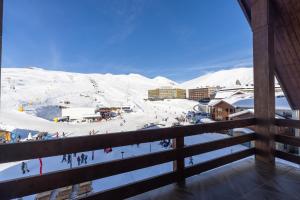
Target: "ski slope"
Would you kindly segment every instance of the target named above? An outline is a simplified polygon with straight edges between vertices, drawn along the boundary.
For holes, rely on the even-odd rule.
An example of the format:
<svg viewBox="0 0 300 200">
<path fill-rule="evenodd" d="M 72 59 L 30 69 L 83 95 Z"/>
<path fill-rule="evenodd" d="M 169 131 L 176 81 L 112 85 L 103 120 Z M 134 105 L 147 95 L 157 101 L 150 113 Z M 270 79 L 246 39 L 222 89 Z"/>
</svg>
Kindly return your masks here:
<svg viewBox="0 0 300 200">
<path fill-rule="evenodd" d="M 212 72 L 199 77 L 185 82 L 180 85 L 184 88 L 191 88 L 204 87 L 211 86 L 230 87 L 228 88 L 236 87 L 236 81 L 238 80 L 241 84 L 243 86 L 249 85 L 253 84 L 253 68 L 236 68 L 232 69 L 226 70 L 221 70 L 216 72 Z"/>
<path fill-rule="evenodd" d="M 38 68 L 4 68 L 3 71 L 1 111 L 0 112 L 0 128 L 10 130 L 15 128 L 19 128 L 53 133 L 58 132 L 66 132 L 72 135 L 84 135 L 93 129 L 101 133 L 126 131 L 138 129 L 147 123 L 159 123 L 162 118 L 172 114 L 170 119 L 166 125 L 171 126 L 176 117 L 182 115 L 182 112 L 192 109 L 196 102 L 185 100 L 181 100 L 163 101 L 159 103 L 145 101 L 148 89 L 158 88 L 164 86 L 175 86 L 178 84 L 163 77 L 156 77 L 152 79 L 136 74 L 121 75 L 103 74 L 85 74 L 45 70 Z M 89 107 L 106 106 L 110 107 L 131 106 L 135 112 L 130 113 L 107 122 L 82 124 L 64 123 L 55 123 L 51 121 L 55 116 L 59 118 L 59 113 L 55 113 L 57 105 L 61 105 L 66 101 L 71 102 L 66 106 L 75 107 Z M 17 111 L 21 104 L 24 108 L 24 112 Z M 125 119 L 127 123 L 120 127 L 121 122 Z"/>
<path fill-rule="evenodd" d="M 147 90 L 163 86 L 176 86 L 177 83 L 162 77 L 157 77 L 152 79 L 136 74 L 121 75 L 103 74 L 86 74 L 45 70 L 38 68 L 4 68 L 2 71 L 2 106 L 9 109 L 13 108 L 15 109 L 21 104 L 36 106 L 49 105 L 57 105 L 63 101 L 70 101 L 70 106 L 84 107 L 85 106 L 120 106 L 134 103 L 134 100 L 147 98 Z"/>
</svg>

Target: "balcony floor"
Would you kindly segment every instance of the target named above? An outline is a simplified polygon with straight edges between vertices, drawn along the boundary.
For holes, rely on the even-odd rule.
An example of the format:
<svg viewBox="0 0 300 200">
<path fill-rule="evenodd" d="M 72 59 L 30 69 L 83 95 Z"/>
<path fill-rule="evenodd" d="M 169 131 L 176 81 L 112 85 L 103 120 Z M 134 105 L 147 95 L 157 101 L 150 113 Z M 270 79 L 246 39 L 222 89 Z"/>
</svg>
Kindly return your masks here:
<svg viewBox="0 0 300 200">
<path fill-rule="evenodd" d="M 238 199 L 275 200 L 279 199 L 290 200 L 300 199 L 300 169 L 292 166 L 276 162 L 276 167 L 269 166 L 261 162 L 257 162 L 252 158 L 248 158 L 213 170 L 188 178 L 184 187 L 180 187 L 176 184 L 173 184 L 130 198 L 130 200 L 149 200 L 168 199 L 172 200 L 187 199 L 199 199 L 212 200 L 219 199 L 234 200 Z"/>
</svg>

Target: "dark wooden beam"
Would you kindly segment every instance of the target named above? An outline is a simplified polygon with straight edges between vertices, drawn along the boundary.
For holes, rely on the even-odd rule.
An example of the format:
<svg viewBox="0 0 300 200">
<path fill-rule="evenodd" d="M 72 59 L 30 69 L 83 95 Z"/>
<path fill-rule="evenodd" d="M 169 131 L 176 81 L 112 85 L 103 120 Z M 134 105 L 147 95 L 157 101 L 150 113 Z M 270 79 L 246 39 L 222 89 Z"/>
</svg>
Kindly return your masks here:
<svg viewBox="0 0 300 200">
<path fill-rule="evenodd" d="M 300 137 L 290 136 L 278 134 L 276 135 L 275 136 L 275 141 L 281 143 L 291 145 L 296 147 L 300 147 Z"/>
<path fill-rule="evenodd" d="M 275 152 L 275 156 L 278 158 L 294 163 L 299 164 L 300 166 L 300 156 L 299 156 L 292 154 L 277 150 Z"/>
<path fill-rule="evenodd" d="M 216 158 L 197 164 L 193 166 L 187 167 L 185 170 L 185 176 L 186 178 L 194 175 L 197 174 L 213 169 L 238 160 L 251 156 L 255 154 L 255 148 L 251 148 L 244 150 L 240 151 L 224 156 Z"/>
<path fill-rule="evenodd" d="M 250 134 L 248 135 L 236 136 L 214 141 L 192 145 L 190 146 L 172 149 L 160 152 L 158 152 L 117 160 L 70 169 L 60 170 L 61 171 L 47 173 L 41 176 L 37 175 L 33 176 L 5 181 L 0 182 L 0 189 L 1 199 L 9 199 L 46 191 L 57 188 L 76 184 L 88 181 L 107 177 L 127 172 L 177 160 L 184 160 L 185 157 L 201 154 L 242 143 L 250 141 L 254 139 L 254 134 Z M 176 174 L 176 181 L 179 182 L 184 179 L 184 165 L 180 164 L 180 172 L 176 168 L 173 174 Z M 230 162 L 230 159 L 226 161 L 226 157 L 218 164 L 216 160 L 215 163 L 221 166 L 223 162 Z M 6 188 L 12 188 L 9 190 Z"/>
<path fill-rule="evenodd" d="M 255 130 L 258 136 L 255 145 L 259 152 L 264 152 L 261 154 L 257 154 L 255 158 L 263 161 L 274 164 L 274 155 L 273 151 L 274 147 L 274 140 L 273 127 L 275 116 L 275 98 L 274 75 L 274 46 L 273 13 L 271 2 L 270 0 L 256 0 L 253 4 L 251 10 L 251 21 L 253 33 L 253 46 L 254 68 L 254 102 L 255 118 L 257 118 L 257 125 Z"/>
<path fill-rule="evenodd" d="M 115 147 L 156 141 L 164 139 L 170 139 L 178 137 L 189 136 L 205 133 L 214 132 L 228 129 L 244 127 L 250 126 L 255 124 L 255 118 L 250 118 L 248 119 L 220 122 L 188 126 L 167 128 L 148 130 L 133 131 L 127 132 L 104 134 L 96 135 L 65 138 L 41 141 L 33 141 L 10 144 L 0 144 L 0 163 L 10 162 L 29 159 L 46 157 L 76 152 L 82 152 L 92 150 L 102 149 L 108 147 Z"/>
<path fill-rule="evenodd" d="M 300 130 L 300 120 L 286 119 L 275 119 L 275 125 L 283 127 L 295 128 L 299 128 Z"/>
<path fill-rule="evenodd" d="M 250 26 L 251 24 L 251 11 L 250 7 L 247 3 L 247 1 L 243 0 L 238 0 L 238 2 L 247 20 L 249 24 Z"/>
</svg>

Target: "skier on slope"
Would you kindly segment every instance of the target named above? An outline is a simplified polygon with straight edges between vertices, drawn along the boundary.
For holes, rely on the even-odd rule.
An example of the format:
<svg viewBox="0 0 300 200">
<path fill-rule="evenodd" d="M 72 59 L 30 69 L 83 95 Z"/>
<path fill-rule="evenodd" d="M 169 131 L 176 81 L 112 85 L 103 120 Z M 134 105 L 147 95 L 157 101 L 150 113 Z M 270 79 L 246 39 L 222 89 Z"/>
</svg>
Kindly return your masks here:
<svg viewBox="0 0 300 200">
<path fill-rule="evenodd" d="M 25 164 L 26 163 L 22 162 L 21 167 L 22 173 L 25 174 Z"/>
<path fill-rule="evenodd" d="M 62 162 L 62 163 L 67 161 L 66 158 L 66 154 L 64 154 L 61 162 Z"/>
<path fill-rule="evenodd" d="M 71 163 L 71 154 L 68 154 L 67 163 L 67 164 Z"/>
<path fill-rule="evenodd" d="M 192 155 L 189 159 L 189 164 L 192 165 L 194 164 Z"/>
<path fill-rule="evenodd" d="M 83 164 L 85 156 L 82 152 L 81 157 L 81 164 Z"/>
<path fill-rule="evenodd" d="M 78 166 L 80 166 L 80 162 L 81 160 L 79 155 L 77 158 Z"/>
<path fill-rule="evenodd" d="M 22 161 L 21 168 L 24 175 L 26 172 L 30 172 L 28 168 L 27 163 L 23 162 Z"/>
<path fill-rule="evenodd" d="M 88 155 L 86 155 L 85 154 L 84 159 L 85 164 L 87 164 L 87 161 Z"/>
<path fill-rule="evenodd" d="M 21 136 L 19 134 L 17 138 L 17 143 L 21 142 Z"/>
</svg>

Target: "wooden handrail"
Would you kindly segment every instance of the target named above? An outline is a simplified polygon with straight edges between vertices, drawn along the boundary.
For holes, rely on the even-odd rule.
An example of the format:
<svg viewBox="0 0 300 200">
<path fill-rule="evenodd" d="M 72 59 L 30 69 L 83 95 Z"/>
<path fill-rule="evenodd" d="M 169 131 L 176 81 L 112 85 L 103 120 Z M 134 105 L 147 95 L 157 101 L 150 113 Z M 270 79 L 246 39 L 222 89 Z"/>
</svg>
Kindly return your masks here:
<svg viewBox="0 0 300 200">
<path fill-rule="evenodd" d="M 299 137 L 291 136 L 284 135 L 280 134 L 276 134 L 278 135 L 275 135 L 275 141 L 278 142 L 285 144 L 291 145 L 293 146 L 300 147 L 300 139 Z"/>
<path fill-rule="evenodd" d="M 185 177 L 189 177 L 215 168 L 222 166 L 243 158 L 248 157 L 255 154 L 255 148 L 248 148 L 248 149 L 240 151 L 224 156 L 217 158 L 189 167 L 185 169 Z"/>
<path fill-rule="evenodd" d="M 190 136 L 199 134 L 219 131 L 229 129 L 250 126 L 255 124 L 255 118 L 250 118 L 248 119 L 218 122 L 203 124 L 168 128 L 134 131 L 117 133 L 103 134 L 88 136 L 73 137 L 41 141 L 32 141 L 10 144 L 0 144 L 0 163 L 12 162 L 15 161 L 31 159 L 59 155 L 76 152 L 82 152 L 92 150 L 102 149 L 108 147 L 113 147 L 124 146 L 134 144 L 143 143 L 173 138 Z"/>
<path fill-rule="evenodd" d="M 101 200 L 112 199 L 123 199 L 143 193 L 169 184 L 175 182 L 177 178 L 175 172 L 165 173 L 165 174 L 153 177 L 139 181 L 125 185 L 111 189 L 105 191 L 94 193 L 83 199 L 97 199 Z M 207 171 L 226 164 L 254 155 L 255 151 L 256 150 L 253 148 L 248 149 L 237 152 L 221 157 L 200 163 L 190 167 L 187 167 L 184 172 L 184 178 L 185 178 Z"/>
<path fill-rule="evenodd" d="M 295 163 L 300 165 L 300 156 L 298 156 L 288 153 L 282 151 L 276 150 L 275 152 L 275 156 L 281 159 L 291 162 Z"/>
<path fill-rule="evenodd" d="M 300 120 L 284 119 L 275 119 L 275 125 L 285 127 L 296 128 L 300 128 Z"/>
<path fill-rule="evenodd" d="M 200 154 L 246 142 L 250 141 L 254 139 L 254 134 L 247 134 L 249 135 L 236 136 L 214 141 L 202 143 L 184 147 L 184 148 L 175 149 L 152 153 L 149 154 L 122 159 L 81 167 L 70 169 L 62 170 L 55 172 L 47 173 L 41 176 L 37 175 L 25 178 L 21 178 L 0 182 L 0 190 L 1 198 L 5 199 L 8 198 L 12 198 L 24 196 L 57 188 L 97 179 L 102 178 L 151 166 L 164 163 L 191 156 Z M 226 156 L 224 161 L 221 162 L 226 162 Z M 183 173 L 186 173 L 185 168 Z M 11 188 L 8 191 L 7 188 Z"/>
</svg>

